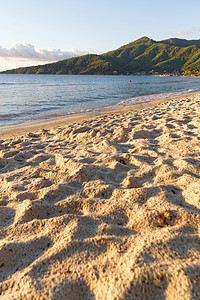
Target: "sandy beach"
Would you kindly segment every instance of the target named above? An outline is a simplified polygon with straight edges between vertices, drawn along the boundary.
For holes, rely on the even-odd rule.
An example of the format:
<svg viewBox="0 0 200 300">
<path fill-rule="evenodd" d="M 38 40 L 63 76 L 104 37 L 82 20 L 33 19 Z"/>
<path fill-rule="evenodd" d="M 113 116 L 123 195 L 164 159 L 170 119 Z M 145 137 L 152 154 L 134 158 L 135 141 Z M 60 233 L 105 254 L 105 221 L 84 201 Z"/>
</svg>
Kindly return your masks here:
<svg viewBox="0 0 200 300">
<path fill-rule="evenodd" d="M 0 299 L 94 299 L 103 300 L 126 299 L 181 299 L 200 299 L 200 93 L 194 93 L 168 99 L 158 100 L 130 107 L 119 108 L 118 111 L 102 112 L 18 128 L 9 129 L 0 131 L 0 257 Z"/>
</svg>

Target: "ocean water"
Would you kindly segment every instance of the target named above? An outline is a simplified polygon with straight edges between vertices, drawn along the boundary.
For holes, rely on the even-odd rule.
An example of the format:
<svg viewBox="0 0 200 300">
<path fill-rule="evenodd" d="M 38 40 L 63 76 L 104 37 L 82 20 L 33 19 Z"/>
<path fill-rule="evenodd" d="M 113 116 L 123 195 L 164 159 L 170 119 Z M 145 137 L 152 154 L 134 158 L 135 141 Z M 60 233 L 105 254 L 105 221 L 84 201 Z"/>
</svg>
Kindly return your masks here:
<svg viewBox="0 0 200 300">
<path fill-rule="evenodd" d="M 38 122 L 51 120 L 59 117 L 82 113 L 97 110 L 103 107 L 118 107 L 148 101 L 200 90 L 200 78 L 190 77 L 173 77 L 137 76 L 114 76 L 80 75 L 12 75 L 0 74 L 0 129 L 16 126 L 21 126 Z"/>
</svg>

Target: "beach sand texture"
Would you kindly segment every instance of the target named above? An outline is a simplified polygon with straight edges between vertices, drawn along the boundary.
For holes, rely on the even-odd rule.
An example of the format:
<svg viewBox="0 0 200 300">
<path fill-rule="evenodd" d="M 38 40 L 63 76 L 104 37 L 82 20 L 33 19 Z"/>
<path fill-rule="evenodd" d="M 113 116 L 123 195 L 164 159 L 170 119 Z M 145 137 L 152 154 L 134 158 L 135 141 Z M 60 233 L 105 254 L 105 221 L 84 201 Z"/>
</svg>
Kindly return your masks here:
<svg viewBox="0 0 200 300">
<path fill-rule="evenodd" d="M 18 137 L 1 140 L 0 147 L 0 280 L 0 299 L 118 299 L 200 299 L 200 94 L 184 96 L 138 111 L 108 113 L 92 119 L 52 129 L 43 129 Z"/>
</svg>

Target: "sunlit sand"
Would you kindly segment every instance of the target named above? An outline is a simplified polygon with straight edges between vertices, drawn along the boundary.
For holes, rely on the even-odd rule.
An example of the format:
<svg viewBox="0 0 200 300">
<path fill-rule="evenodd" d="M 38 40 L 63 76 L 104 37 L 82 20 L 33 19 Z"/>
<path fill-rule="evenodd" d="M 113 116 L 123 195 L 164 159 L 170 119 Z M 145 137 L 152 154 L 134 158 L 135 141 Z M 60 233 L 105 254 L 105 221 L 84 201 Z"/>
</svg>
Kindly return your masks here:
<svg viewBox="0 0 200 300">
<path fill-rule="evenodd" d="M 173 299 L 200 299 L 200 135 L 200 93 L 195 93 L 124 109 L 117 111 L 84 116 L 21 128 L 1 131 L 0 158 L 0 236 L 0 299 Z"/>
</svg>

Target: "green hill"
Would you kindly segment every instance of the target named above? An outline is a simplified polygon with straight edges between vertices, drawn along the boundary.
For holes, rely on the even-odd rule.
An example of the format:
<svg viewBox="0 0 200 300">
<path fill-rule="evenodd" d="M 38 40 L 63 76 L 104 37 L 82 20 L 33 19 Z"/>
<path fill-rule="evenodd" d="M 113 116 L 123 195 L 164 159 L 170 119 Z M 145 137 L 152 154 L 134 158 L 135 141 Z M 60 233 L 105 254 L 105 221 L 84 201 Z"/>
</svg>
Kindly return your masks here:
<svg viewBox="0 0 200 300">
<path fill-rule="evenodd" d="M 155 41 L 146 37 L 142 37 L 142 38 L 121 47 L 116 50 L 100 55 L 90 54 L 78 57 L 68 59 L 44 65 L 21 68 L 0 72 L 6 74 L 95 74 L 99 75 L 126 74 L 148 74 L 157 73 L 161 74 L 168 73 L 174 73 L 190 75 L 193 74 L 200 75 L 200 40 L 187 40 L 174 38 L 161 41 Z"/>
</svg>

